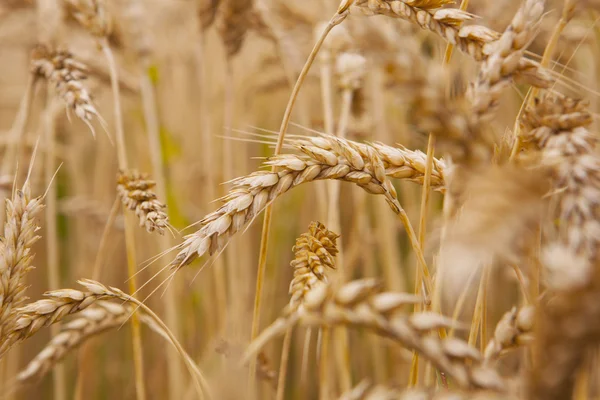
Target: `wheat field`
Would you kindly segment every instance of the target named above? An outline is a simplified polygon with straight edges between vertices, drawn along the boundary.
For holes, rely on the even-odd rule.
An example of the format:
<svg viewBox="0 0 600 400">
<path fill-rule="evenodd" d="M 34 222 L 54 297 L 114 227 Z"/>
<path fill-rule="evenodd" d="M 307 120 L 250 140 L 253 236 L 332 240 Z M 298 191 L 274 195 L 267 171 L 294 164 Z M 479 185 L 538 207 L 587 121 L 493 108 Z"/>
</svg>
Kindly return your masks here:
<svg viewBox="0 0 600 400">
<path fill-rule="evenodd" d="M 600 4 L 599 0 L 59 0 L 0 0 L 0 297 L 0 399 L 124 399 L 563 400 L 600 400 L 600 159 L 596 147 L 600 106 Z"/>
</svg>

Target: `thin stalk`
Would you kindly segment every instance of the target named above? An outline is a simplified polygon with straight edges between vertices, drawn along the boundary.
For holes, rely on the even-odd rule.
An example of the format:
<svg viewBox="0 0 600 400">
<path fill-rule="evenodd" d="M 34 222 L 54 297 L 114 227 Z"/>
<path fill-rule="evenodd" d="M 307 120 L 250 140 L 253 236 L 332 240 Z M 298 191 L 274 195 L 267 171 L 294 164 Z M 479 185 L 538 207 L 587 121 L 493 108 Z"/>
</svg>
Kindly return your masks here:
<svg viewBox="0 0 600 400">
<path fill-rule="evenodd" d="M 480 325 L 482 322 L 482 317 L 483 313 L 482 309 L 484 305 L 484 301 L 486 281 L 485 277 L 487 272 L 484 270 L 480 279 L 480 283 L 477 296 L 475 307 L 470 327 L 469 335 L 468 339 L 468 343 L 471 347 L 475 347 L 477 342 L 478 335 L 480 331 Z"/>
<path fill-rule="evenodd" d="M 154 88 L 148 72 L 147 63 L 142 63 L 146 67 L 140 75 L 140 88 L 150 152 L 153 172 L 153 176 L 157 184 L 156 189 L 157 196 L 165 202 L 167 199 L 165 169 L 161 145 L 160 136 L 159 122 L 155 97 Z M 167 354 L 167 364 L 169 383 L 169 397 L 176 399 L 181 398 L 184 384 L 183 379 L 183 372 L 176 351 L 170 350 Z M 175 337 L 180 337 L 177 300 L 176 295 L 178 291 L 175 287 L 166 291 L 165 295 L 166 309 L 166 322 Z M 159 237 L 159 249 L 161 252 L 171 247 L 171 242 L 169 236 L 165 235 Z M 172 285 L 178 285 L 174 281 Z"/>
<path fill-rule="evenodd" d="M 352 383 L 350 369 L 350 359 L 348 341 L 348 331 L 343 327 L 337 327 L 332 329 L 334 341 L 335 360 L 339 378 L 341 392 L 345 393 L 352 388 Z M 328 207 L 328 226 L 335 232 L 341 232 L 341 208 L 339 196 L 340 190 L 340 182 L 334 181 L 330 183 L 330 189 Z M 344 89 L 342 95 L 342 105 L 338 126 L 337 137 L 346 138 L 346 130 L 350 116 L 353 97 L 353 89 Z M 339 283 L 344 282 L 346 273 L 344 267 L 344 247 L 340 237 L 338 240 L 338 247 L 339 251 L 337 258 L 338 273 L 336 278 Z"/>
<path fill-rule="evenodd" d="M 334 14 L 321 36 L 313 48 L 303 68 L 293 89 L 283 117 L 280 129 L 274 154 L 276 155 L 280 154 L 283 144 L 285 136 L 290 120 L 292 111 L 302 85 L 314 60 L 326 37 L 333 27 L 342 22 L 347 17 L 347 12 Z M 258 337 L 260 321 L 260 312 L 262 289 L 266 268 L 268 241 L 272 215 L 272 203 L 265 208 L 261 238 L 257 275 L 253 316 L 251 334 L 251 341 Z M 249 378 L 250 387 L 252 387 L 255 380 L 256 366 L 256 356 L 252 356 L 250 361 Z"/>
<path fill-rule="evenodd" d="M 117 152 L 119 168 L 125 171 L 128 167 L 124 135 L 124 129 L 119 90 L 118 74 L 115 60 L 106 38 L 101 40 L 101 48 L 107 60 L 110 74 L 111 85 L 113 96 L 114 113 L 116 128 L 116 138 Z M 139 400 L 145 400 L 146 396 L 144 382 L 143 357 L 140 322 L 138 317 L 135 313 L 131 319 L 136 391 L 136 398 Z M 135 293 L 137 289 L 136 278 L 136 270 L 137 266 L 135 248 L 135 238 L 133 214 L 128 213 L 124 213 L 125 239 L 127 258 L 129 285 L 130 293 Z"/>
<path fill-rule="evenodd" d="M 427 150 L 427 155 L 423 186 L 421 196 L 421 203 L 419 221 L 419 243 L 422 249 L 424 249 L 427 225 L 427 216 L 429 208 L 430 199 L 431 175 L 433 170 L 435 147 L 435 138 L 433 134 L 429 134 Z M 418 352 L 413 352 L 413 357 L 410 371 L 409 386 L 415 386 L 418 384 L 419 356 Z M 415 277 L 415 293 L 420 294 L 421 288 L 424 284 L 423 280 L 424 276 L 422 271 L 426 269 L 426 265 L 417 271 Z M 443 63 L 446 67 L 450 63 L 454 48 L 450 42 L 446 47 Z M 461 0 L 460 9 L 464 11 L 468 8 L 469 0 Z"/>
<path fill-rule="evenodd" d="M 47 228 L 46 239 L 47 262 L 48 274 L 48 282 L 50 290 L 56 290 L 60 288 L 59 254 L 59 245 L 57 231 L 57 196 L 56 185 L 52 183 L 56 166 L 55 130 L 54 119 L 50 110 L 50 96 L 47 96 L 46 104 L 46 108 L 43 115 L 43 123 L 46 141 L 46 153 L 44 169 L 44 178 L 47 188 L 45 216 L 45 220 Z M 61 400 L 66 400 L 67 396 L 66 391 L 66 378 L 64 365 L 60 364 L 53 369 L 53 381 L 54 399 Z M 61 330 L 60 323 L 56 323 L 51 326 L 51 335 L 55 337 Z"/>
<path fill-rule="evenodd" d="M 112 206 L 99 243 L 92 274 L 92 279 L 99 280 L 102 272 L 102 267 L 104 263 L 106 252 L 106 248 L 111 231 L 117 216 L 120 208 L 121 202 L 118 196 L 116 196 Z"/>
<path fill-rule="evenodd" d="M 321 330 L 319 360 L 319 400 L 329 400 L 330 394 L 330 379 L 329 362 L 328 364 L 329 356 L 329 348 L 331 332 L 329 327 L 322 327 Z"/>
<path fill-rule="evenodd" d="M 288 327 L 285 334 L 283 342 L 281 358 L 279 369 L 279 373 L 277 387 L 276 400 L 283 400 L 285 392 L 285 385 L 287 370 L 290 349 L 291 347 L 291 341 L 292 337 L 293 327 Z"/>
<path fill-rule="evenodd" d="M 304 341 L 302 355 L 301 367 L 300 378 L 300 386 L 301 390 L 305 390 L 305 386 L 308 381 L 308 359 L 309 355 L 310 345 L 312 334 L 312 329 L 309 327 L 306 331 Z M 301 393 L 302 396 L 305 393 Z"/>
</svg>

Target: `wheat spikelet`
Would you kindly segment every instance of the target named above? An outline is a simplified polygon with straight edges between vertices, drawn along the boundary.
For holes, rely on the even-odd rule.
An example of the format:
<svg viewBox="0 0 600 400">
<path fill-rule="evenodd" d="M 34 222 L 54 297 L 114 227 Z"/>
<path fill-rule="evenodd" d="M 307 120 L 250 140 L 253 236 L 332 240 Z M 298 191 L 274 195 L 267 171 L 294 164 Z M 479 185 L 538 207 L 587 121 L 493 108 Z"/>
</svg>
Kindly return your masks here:
<svg viewBox="0 0 600 400">
<path fill-rule="evenodd" d="M 226 50 L 228 57 L 233 57 L 239 52 L 242 46 L 245 36 L 250 25 L 250 20 L 253 8 L 253 0 L 222 0 L 220 7 L 221 15 L 221 22 L 220 31 Z"/>
<path fill-rule="evenodd" d="M 299 307 L 303 302 L 307 293 L 319 285 L 327 283 L 326 268 L 335 269 L 334 258 L 338 251 L 336 247 L 336 240 L 340 236 L 328 230 L 323 224 L 317 222 L 312 222 L 309 226 L 309 231 L 297 238 L 295 245 L 293 249 L 295 257 L 290 264 L 294 271 L 294 276 L 289 289 L 291 296 L 289 307 L 292 309 Z"/>
<path fill-rule="evenodd" d="M 496 327 L 492 338 L 488 343 L 484 352 L 484 358 L 486 362 L 490 362 L 511 349 L 532 343 L 533 340 L 532 331 L 533 333 L 535 308 L 532 306 L 528 306 L 518 309 L 514 307 L 501 318 Z"/>
<path fill-rule="evenodd" d="M 67 111 L 72 110 L 78 118 L 84 122 L 90 129 L 95 137 L 95 131 L 91 124 L 92 120 L 95 118 L 104 126 L 104 121 L 93 104 L 89 93 L 82 83 L 87 77 L 87 67 L 74 59 L 72 54 L 68 51 L 60 50 L 55 51 L 43 45 L 38 45 L 32 52 L 31 65 L 31 69 L 34 74 L 41 76 L 48 80 L 54 87 L 59 95 L 64 101 L 67 107 Z"/>
<path fill-rule="evenodd" d="M 15 323 L 18 315 L 17 308 L 21 306 L 27 298 L 24 294 L 26 288 L 24 280 L 27 273 L 34 268 L 31 264 L 33 257 L 31 246 L 41 238 L 37 234 L 38 228 L 35 219 L 43 207 L 41 197 L 32 198 L 29 178 L 20 190 L 15 190 L 11 200 L 6 200 L 6 221 L 4 227 L 4 236 L 0 244 L 0 348 L 4 347 L 4 343 L 9 332 L 8 327 Z"/>
<path fill-rule="evenodd" d="M 140 226 L 144 227 L 150 233 L 155 231 L 162 235 L 168 226 L 168 217 L 163 210 L 167 207 L 158 200 L 156 194 L 151 190 L 157 183 L 148 179 L 148 175 L 139 173 L 138 171 L 132 170 L 119 172 L 117 179 L 117 192 L 120 197 L 125 208 L 134 211 L 139 220 Z"/>
<path fill-rule="evenodd" d="M 71 16 L 93 35 L 99 37 L 99 38 L 106 37 L 111 33 L 111 21 L 107 11 L 106 10 L 103 0 L 64 0 L 67 10 Z"/>
<path fill-rule="evenodd" d="M 335 291 L 328 285 L 322 285 L 309 292 L 302 306 L 277 320 L 258 337 L 249 347 L 246 354 L 248 358 L 263 346 L 273 337 L 282 333 L 295 324 L 323 326 L 340 325 L 361 326 L 372 330 L 422 354 L 427 358 L 439 369 L 453 378 L 461 388 L 481 388 L 493 390 L 506 390 L 505 383 L 495 371 L 481 364 L 481 354 L 461 340 L 453 338 L 442 340 L 436 336 L 428 336 L 426 333 L 456 325 L 448 318 L 431 312 L 417 313 L 407 316 L 398 312 L 404 305 L 418 303 L 419 297 L 404 293 L 381 292 L 379 283 L 372 278 L 349 282 Z"/>
<path fill-rule="evenodd" d="M 404 0 L 357 0 L 353 3 L 360 8 L 367 15 L 381 14 L 410 21 L 424 29 L 435 33 L 448 42 L 479 61 L 486 59 L 490 53 L 490 43 L 494 43 L 501 35 L 491 29 L 478 25 L 463 26 L 463 22 L 474 19 L 473 15 L 458 9 L 444 8 L 439 8 L 448 2 L 444 0 L 418 0 L 414 1 Z M 551 80 L 543 70 L 539 68 L 533 61 L 522 58 L 512 60 L 516 65 L 516 75 L 522 80 L 534 86 L 545 88 L 550 86 Z"/>
<path fill-rule="evenodd" d="M 197 232 L 187 236 L 184 242 L 176 247 L 181 250 L 170 265 L 176 268 L 180 268 L 191 263 L 195 259 L 207 253 L 211 255 L 223 248 L 229 239 L 250 222 L 269 204 L 285 192 L 303 183 L 317 180 L 334 179 L 355 183 L 369 193 L 384 195 L 393 212 L 398 212 L 400 208 L 397 199 L 395 189 L 385 174 L 385 168 L 381 159 L 374 148 L 370 146 L 357 146 L 352 142 L 331 136 L 323 136 L 319 141 L 294 145 L 303 155 L 286 154 L 270 157 L 263 165 L 277 167 L 279 172 L 261 171 L 233 180 L 233 189 L 223 199 L 226 203 L 216 211 L 208 215 L 200 221 L 201 228 Z"/>
</svg>

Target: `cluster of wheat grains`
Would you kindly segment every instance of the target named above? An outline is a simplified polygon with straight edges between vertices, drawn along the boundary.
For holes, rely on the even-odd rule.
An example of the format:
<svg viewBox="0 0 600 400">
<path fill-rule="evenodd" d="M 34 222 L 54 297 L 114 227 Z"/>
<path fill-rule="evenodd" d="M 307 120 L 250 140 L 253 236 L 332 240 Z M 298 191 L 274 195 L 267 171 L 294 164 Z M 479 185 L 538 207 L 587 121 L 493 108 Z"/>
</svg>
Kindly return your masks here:
<svg viewBox="0 0 600 400">
<path fill-rule="evenodd" d="M 11 0 L 0 2 L 0 262 L 0 397 L 10 399 L 293 399 L 592 399 L 600 396 L 600 311 L 600 160 L 595 149 L 600 88 L 599 1 L 593 0 L 201 0 Z M 83 289 L 68 289 L 76 281 Z"/>
</svg>

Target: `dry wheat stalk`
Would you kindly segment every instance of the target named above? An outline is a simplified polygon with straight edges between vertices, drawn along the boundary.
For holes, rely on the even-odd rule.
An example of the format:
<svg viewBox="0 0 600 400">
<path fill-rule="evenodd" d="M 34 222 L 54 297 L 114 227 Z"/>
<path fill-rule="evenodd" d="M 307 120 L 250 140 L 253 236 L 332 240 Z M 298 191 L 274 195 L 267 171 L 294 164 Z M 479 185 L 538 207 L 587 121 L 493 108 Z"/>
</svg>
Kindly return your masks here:
<svg viewBox="0 0 600 400">
<path fill-rule="evenodd" d="M 485 362 L 491 362 L 504 353 L 514 348 L 532 343 L 533 339 L 532 335 L 534 324 L 535 308 L 532 306 L 526 306 L 517 310 L 515 306 L 501 318 L 496 327 L 492 338 L 488 343 L 485 349 L 484 354 Z"/>
<path fill-rule="evenodd" d="M 171 263 L 174 268 L 181 268 L 207 252 L 211 255 L 223 248 L 230 238 L 250 222 L 269 204 L 285 192 L 303 183 L 318 180 L 333 179 L 355 183 L 369 193 L 383 195 L 394 212 L 400 211 L 395 189 L 386 176 L 384 164 L 374 148 L 370 146 L 357 146 L 352 142 L 331 136 L 323 136 L 319 142 L 294 145 L 303 155 L 284 154 L 271 157 L 263 165 L 278 167 L 278 172 L 260 171 L 233 180 L 233 189 L 223 199 L 226 204 L 200 221 L 201 228 L 195 233 L 185 237 L 185 241 L 177 247 L 180 251 Z"/>
<path fill-rule="evenodd" d="M 111 32 L 111 22 L 110 17 L 104 5 L 104 0 L 64 0 L 68 13 L 93 35 L 102 38 L 107 37 Z"/>
<path fill-rule="evenodd" d="M 440 391 L 421 389 L 403 389 L 396 387 L 370 383 L 368 380 L 365 380 L 348 392 L 342 395 L 338 400 L 512 400 L 516 400 L 516 397 L 490 392 L 471 391 L 467 392 Z"/>
<path fill-rule="evenodd" d="M 222 0 L 219 8 L 221 16 L 221 22 L 220 31 L 226 50 L 228 57 L 235 56 L 241 49 L 245 36 L 250 25 L 251 17 L 255 16 L 253 13 L 253 0 Z"/>
<path fill-rule="evenodd" d="M 294 277 L 290 284 L 289 292 L 291 296 L 289 305 L 290 309 L 294 309 L 300 306 L 303 302 L 307 293 L 319 285 L 327 283 L 326 268 L 335 269 L 335 257 L 338 252 L 336 245 L 336 240 L 340 236 L 329 230 L 319 222 L 312 222 L 307 233 L 303 233 L 297 240 L 293 249 L 295 257 L 290 264 L 294 271 Z"/>
<path fill-rule="evenodd" d="M 8 327 L 15 323 L 18 317 L 17 308 L 21 306 L 27 298 L 24 293 L 26 287 L 24 279 L 27 273 L 34 268 L 31 264 L 33 257 L 31 250 L 32 245 L 40 238 L 37 234 L 38 228 L 35 219 L 43 208 L 42 197 L 32 198 L 29 177 L 21 189 L 14 190 L 11 200 L 6 199 L 6 221 L 4 227 L 4 236 L 0 242 L 0 348 L 4 347 L 9 331 Z"/>
<path fill-rule="evenodd" d="M 414 304 L 420 301 L 419 297 L 404 293 L 381 292 L 379 283 L 372 278 L 349 282 L 335 291 L 328 285 L 319 286 L 307 294 L 305 301 L 298 309 L 279 318 L 256 339 L 249 347 L 246 354 L 248 358 L 275 336 L 282 333 L 294 324 L 328 326 L 340 324 L 365 327 L 392 339 L 409 348 L 417 351 L 432 362 L 437 368 L 452 377 L 459 386 L 465 388 L 480 388 L 501 391 L 506 389 L 506 385 L 502 378 L 493 370 L 481 364 L 481 354 L 461 340 L 453 338 L 443 339 L 427 334 L 456 324 L 452 320 L 441 315 L 429 312 L 417 313 L 408 315 L 397 312 L 407 304 Z"/>
<path fill-rule="evenodd" d="M 139 220 L 140 226 L 143 226 L 149 233 L 156 231 L 162 235 L 168 226 L 168 218 L 164 210 L 166 206 L 158 200 L 156 195 L 151 189 L 156 186 L 156 182 L 150 180 L 147 174 L 143 174 L 133 170 L 119 172 L 117 179 L 117 192 L 125 208 L 134 211 Z"/>
<path fill-rule="evenodd" d="M 75 60 L 70 52 L 62 50 L 52 50 L 44 45 L 37 45 L 32 52 L 31 61 L 31 69 L 34 74 L 41 76 L 48 80 L 55 88 L 60 97 L 63 99 L 67 107 L 67 111 L 73 110 L 76 116 L 84 122 L 90 129 L 93 135 L 95 135 L 95 131 L 91 123 L 95 117 L 104 127 L 104 121 L 96 109 L 92 101 L 89 93 L 82 83 L 87 77 L 87 67 L 81 63 Z"/>
<path fill-rule="evenodd" d="M 480 25 L 469 25 L 465 26 L 461 23 L 474 19 L 473 15 L 462 10 L 449 8 L 440 8 L 451 1 L 443 0 L 357 0 L 353 3 L 360 8 L 367 15 L 381 14 L 410 21 L 424 29 L 435 33 L 451 44 L 473 57 L 478 61 L 485 60 L 492 51 L 489 44 L 496 42 L 501 35 L 490 29 Z M 512 59 L 518 78 L 534 86 L 545 88 L 549 87 L 552 81 L 548 74 L 533 61 L 524 58 Z"/>
</svg>

